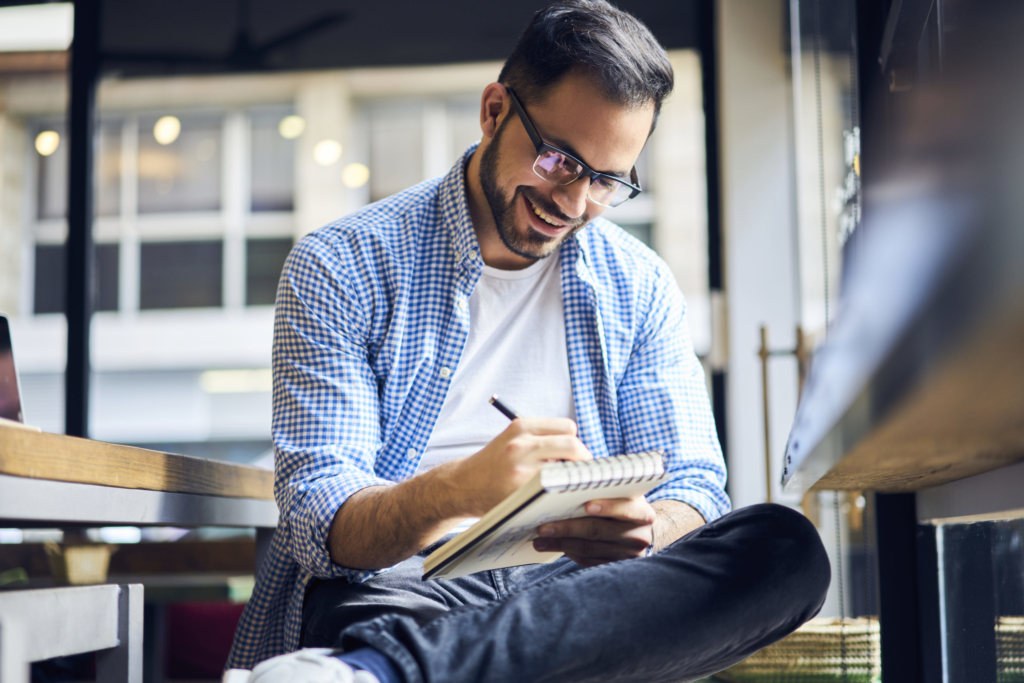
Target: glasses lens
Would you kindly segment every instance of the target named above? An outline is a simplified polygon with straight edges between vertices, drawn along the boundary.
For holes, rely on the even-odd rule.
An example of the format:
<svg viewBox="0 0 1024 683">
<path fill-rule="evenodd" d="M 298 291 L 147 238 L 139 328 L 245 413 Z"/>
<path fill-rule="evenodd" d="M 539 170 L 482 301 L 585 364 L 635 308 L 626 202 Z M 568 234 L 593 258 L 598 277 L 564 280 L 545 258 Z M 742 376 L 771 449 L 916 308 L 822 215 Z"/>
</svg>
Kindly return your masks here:
<svg viewBox="0 0 1024 683">
<path fill-rule="evenodd" d="M 534 167 L 535 172 L 543 179 L 558 185 L 566 185 L 578 178 L 582 171 L 583 166 L 562 154 L 547 150 L 537 157 Z"/>
<path fill-rule="evenodd" d="M 601 176 L 595 178 L 591 185 L 588 195 L 592 201 L 601 205 L 611 207 L 615 207 L 629 199 L 632 193 L 632 188 L 618 181 L 607 177 Z"/>
</svg>

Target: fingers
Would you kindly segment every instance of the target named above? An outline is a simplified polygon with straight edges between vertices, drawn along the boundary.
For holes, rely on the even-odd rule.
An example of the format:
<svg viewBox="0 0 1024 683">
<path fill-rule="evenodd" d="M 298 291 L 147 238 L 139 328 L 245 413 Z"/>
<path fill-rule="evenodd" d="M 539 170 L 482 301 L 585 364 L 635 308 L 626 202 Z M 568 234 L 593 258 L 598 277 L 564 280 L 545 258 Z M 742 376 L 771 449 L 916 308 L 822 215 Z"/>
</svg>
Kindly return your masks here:
<svg viewBox="0 0 1024 683">
<path fill-rule="evenodd" d="M 585 567 L 621 560 L 638 558 L 643 556 L 645 547 L 633 548 L 617 543 L 602 541 L 594 541 L 572 538 L 560 538 L 558 539 L 535 539 L 534 544 L 535 549 L 541 552 L 562 552 L 575 562 Z"/>
<path fill-rule="evenodd" d="M 542 436 L 531 438 L 532 449 L 536 458 L 546 460 L 563 460 L 576 461 L 591 460 L 593 456 L 580 440 L 574 436 Z"/>
<path fill-rule="evenodd" d="M 564 460 L 579 461 L 592 459 L 590 452 L 574 434 L 565 433 L 555 434 L 536 434 L 525 431 L 525 427 L 513 424 L 506 432 L 508 453 L 514 458 L 532 461 L 549 460 Z M 570 421 L 566 420 L 570 424 L 574 424 Z"/>
<path fill-rule="evenodd" d="M 633 498 L 599 499 L 589 501 L 586 505 L 585 510 L 590 515 L 640 524 L 652 524 L 656 517 L 656 512 L 641 494 Z"/>
<path fill-rule="evenodd" d="M 652 542 L 652 528 L 650 524 L 591 517 L 584 517 L 546 524 L 539 527 L 540 540 L 570 540 L 604 542 L 619 544 L 629 549 L 643 551 Z"/>
<path fill-rule="evenodd" d="M 573 420 L 566 418 L 517 418 L 507 427 L 506 432 L 512 431 L 514 435 L 525 434 L 531 434 L 540 436 L 547 435 L 562 435 L 577 436 L 577 425 Z"/>
</svg>

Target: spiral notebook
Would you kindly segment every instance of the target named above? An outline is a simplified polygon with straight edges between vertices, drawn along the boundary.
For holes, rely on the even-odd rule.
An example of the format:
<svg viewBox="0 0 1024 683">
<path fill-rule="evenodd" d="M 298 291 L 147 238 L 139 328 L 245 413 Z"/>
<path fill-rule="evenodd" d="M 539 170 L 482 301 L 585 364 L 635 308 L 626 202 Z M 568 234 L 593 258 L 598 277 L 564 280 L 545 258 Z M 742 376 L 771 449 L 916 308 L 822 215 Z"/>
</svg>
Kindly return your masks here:
<svg viewBox="0 0 1024 683">
<path fill-rule="evenodd" d="M 584 505 L 593 499 L 629 497 L 646 492 L 666 479 L 662 455 L 657 451 L 578 462 L 559 462 L 546 465 L 530 480 L 489 512 L 470 528 L 431 553 L 424 561 L 424 579 L 450 579 L 481 571 L 521 565 L 552 562 L 562 556 L 562 552 L 537 552 L 531 543 L 538 535 L 536 529 L 545 523 L 586 516 Z"/>
</svg>

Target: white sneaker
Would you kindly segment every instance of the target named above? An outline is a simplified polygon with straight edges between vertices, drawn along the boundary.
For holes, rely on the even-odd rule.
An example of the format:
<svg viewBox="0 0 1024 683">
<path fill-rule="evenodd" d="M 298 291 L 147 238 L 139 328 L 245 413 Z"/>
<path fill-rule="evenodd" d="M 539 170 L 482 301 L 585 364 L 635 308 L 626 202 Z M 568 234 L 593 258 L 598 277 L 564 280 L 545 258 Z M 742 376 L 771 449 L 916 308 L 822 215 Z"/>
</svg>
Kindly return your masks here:
<svg viewBox="0 0 1024 683">
<path fill-rule="evenodd" d="M 353 669 L 334 655 L 336 650 L 329 648 L 307 648 L 271 658 L 260 663 L 252 671 L 247 683 L 379 683 L 378 679 L 367 671 Z"/>
</svg>

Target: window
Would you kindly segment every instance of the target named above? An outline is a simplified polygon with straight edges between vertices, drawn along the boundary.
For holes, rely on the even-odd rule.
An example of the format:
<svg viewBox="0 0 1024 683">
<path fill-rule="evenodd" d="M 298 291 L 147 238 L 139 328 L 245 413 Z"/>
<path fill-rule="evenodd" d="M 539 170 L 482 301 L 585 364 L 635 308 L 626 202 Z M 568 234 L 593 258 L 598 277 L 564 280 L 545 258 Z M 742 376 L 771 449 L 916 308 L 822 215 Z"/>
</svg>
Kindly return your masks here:
<svg viewBox="0 0 1024 683">
<path fill-rule="evenodd" d="M 184 241 L 183 242 L 143 243 L 141 247 L 140 309 L 155 309 L 206 307 L 218 307 L 222 305 L 222 275 L 223 243 L 219 241 Z"/>
<path fill-rule="evenodd" d="M 105 116 L 97 123 L 94 207 L 97 272 L 95 311 L 170 309 L 273 304 L 281 268 L 292 244 L 296 137 L 281 131 L 281 120 L 293 114 L 292 106 L 259 106 L 220 114 L 205 112 L 136 115 L 128 111 Z M 29 126 L 31 140 L 48 131 L 53 132 L 35 155 L 35 264 L 31 302 L 36 315 L 64 311 L 67 180 L 67 142 L 64 123 L 40 118 Z"/>
<path fill-rule="evenodd" d="M 96 295 L 95 310 L 100 311 L 118 311 L 119 286 L 120 244 L 114 244 L 102 244 L 96 245 L 96 270 L 97 280 L 95 291 Z"/>
<path fill-rule="evenodd" d="M 69 145 L 64 122 L 41 123 L 34 127 L 34 137 L 45 131 L 57 132 L 59 143 L 49 155 L 39 155 L 38 176 L 37 210 L 39 219 L 63 219 L 66 215 L 68 190 L 67 186 Z M 95 190 L 93 210 L 96 216 L 112 216 L 120 213 L 121 184 L 121 135 L 122 123 L 118 121 L 103 121 L 97 127 L 95 151 L 94 180 Z"/>
<path fill-rule="evenodd" d="M 66 127 L 63 123 L 42 123 L 36 127 L 33 137 L 38 141 L 42 132 L 49 131 L 57 133 L 59 141 L 53 151 L 46 155 L 38 154 L 38 199 L 37 210 L 39 219 L 59 219 L 65 217 L 67 203 L 68 147 Z"/>
<path fill-rule="evenodd" d="M 370 201 L 377 201 L 408 188 L 424 180 L 424 135 L 423 108 L 417 104 L 379 105 L 373 108 L 369 120 L 370 158 Z"/>
<path fill-rule="evenodd" d="M 281 121 L 293 113 L 291 108 L 254 109 L 251 113 L 251 142 L 252 146 L 251 163 L 251 208 L 252 212 L 273 211 L 292 211 L 294 206 L 295 136 L 286 138 L 280 129 Z"/>
<path fill-rule="evenodd" d="M 138 210 L 140 214 L 150 213 L 216 211 L 221 208 L 221 142 L 222 120 L 219 116 L 147 117 L 139 119 L 138 190 Z"/>
<path fill-rule="evenodd" d="M 35 269 L 34 312 L 38 314 L 51 313 L 63 313 L 65 303 L 65 250 L 63 245 L 37 245 L 35 251 Z"/>
<path fill-rule="evenodd" d="M 66 266 L 65 245 L 37 245 L 35 251 L 35 278 L 33 310 L 36 314 L 53 313 L 63 313 L 65 309 Z M 119 261 L 120 246 L 116 244 L 100 244 L 95 246 L 96 256 L 95 311 L 113 311 L 118 309 Z"/>
<path fill-rule="evenodd" d="M 94 211 L 97 216 L 115 216 L 121 213 L 121 198 L 122 138 L 123 122 L 118 120 L 104 120 L 97 127 L 96 160 L 94 174 Z"/>
<path fill-rule="evenodd" d="M 291 239 L 249 239 L 246 245 L 246 305 L 271 305 L 275 303 L 277 287 L 284 264 L 293 244 Z"/>
</svg>

